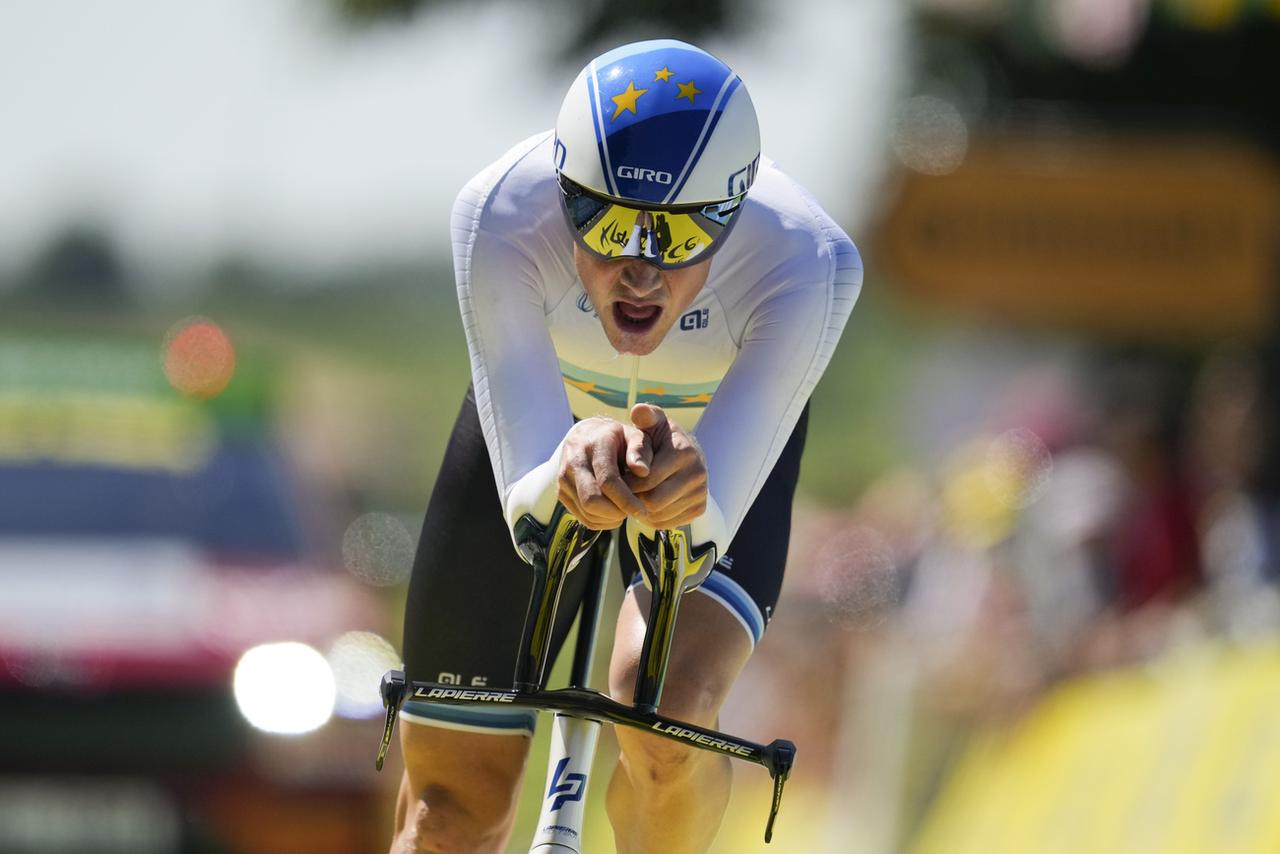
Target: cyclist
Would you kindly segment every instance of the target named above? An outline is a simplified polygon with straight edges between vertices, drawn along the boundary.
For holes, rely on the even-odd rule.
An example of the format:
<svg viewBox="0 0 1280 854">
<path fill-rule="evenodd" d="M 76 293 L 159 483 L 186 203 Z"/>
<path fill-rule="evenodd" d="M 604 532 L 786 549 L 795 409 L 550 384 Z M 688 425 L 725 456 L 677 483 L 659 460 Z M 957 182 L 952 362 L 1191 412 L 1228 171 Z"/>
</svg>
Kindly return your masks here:
<svg viewBox="0 0 1280 854">
<path fill-rule="evenodd" d="M 491 688 L 509 687 L 530 590 L 530 574 L 512 546 L 512 526 L 526 512 L 546 522 L 557 502 L 593 530 L 690 527 L 694 542 L 715 542 L 720 562 L 683 605 L 659 712 L 712 727 L 727 693 L 766 628 L 780 588 L 810 394 L 831 356 L 862 283 L 861 261 L 853 244 L 807 193 L 760 153 L 757 117 L 745 86 L 734 72 L 702 49 L 670 39 L 624 45 L 593 60 L 573 81 L 554 128 L 518 144 L 467 184 L 453 206 L 452 233 L 458 294 L 473 374 L 427 511 L 407 600 L 404 654 L 408 678 Z M 410 700 L 402 709 L 401 741 L 406 764 L 396 816 L 396 851 L 501 852 L 509 834 L 535 713 L 525 710 L 438 706 Z M 704 852 L 717 832 L 729 795 L 728 759 L 620 727 L 620 762 L 606 793 L 619 852 Z M 649 599 L 631 547 L 620 548 L 628 589 L 617 623 L 609 687 L 616 700 L 630 702 Z M 570 573 L 560 614 L 570 614 L 586 573 Z"/>
</svg>

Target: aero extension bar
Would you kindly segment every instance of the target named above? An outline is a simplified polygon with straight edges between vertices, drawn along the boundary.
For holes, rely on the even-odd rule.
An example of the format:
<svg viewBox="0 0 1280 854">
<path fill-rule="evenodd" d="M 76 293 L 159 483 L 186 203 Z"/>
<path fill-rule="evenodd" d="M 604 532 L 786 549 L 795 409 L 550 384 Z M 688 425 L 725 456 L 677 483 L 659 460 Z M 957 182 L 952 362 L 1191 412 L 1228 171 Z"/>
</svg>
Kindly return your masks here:
<svg viewBox="0 0 1280 854">
<path fill-rule="evenodd" d="M 400 706 L 408 699 L 449 705 L 526 708 L 554 711 L 571 717 L 632 727 L 695 747 L 757 764 L 768 770 L 775 785 L 764 840 L 770 842 L 785 785 L 794 764 L 796 749 L 792 742 L 782 739 L 763 745 L 660 715 L 656 712 L 670 655 L 677 610 L 690 578 L 707 574 L 698 572 L 706 560 L 715 563 L 715 548 L 690 549 L 686 529 L 655 532 L 652 538 L 640 536 L 640 559 L 652 589 L 652 600 L 632 707 L 585 686 L 594 641 L 606 565 L 603 559 L 595 560 L 584 601 L 570 687 L 552 690 L 544 688 L 553 626 L 565 578 L 594 547 L 600 559 L 609 539 L 585 528 L 559 507 L 546 527 L 526 514 L 514 529 L 520 553 L 533 569 L 534 580 L 511 690 L 499 690 L 420 681 L 408 682 L 403 671 L 391 670 L 382 677 L 381 694 L 386 711 L 383 734 L 375 765 L 382 768 Z"/>
</svg>

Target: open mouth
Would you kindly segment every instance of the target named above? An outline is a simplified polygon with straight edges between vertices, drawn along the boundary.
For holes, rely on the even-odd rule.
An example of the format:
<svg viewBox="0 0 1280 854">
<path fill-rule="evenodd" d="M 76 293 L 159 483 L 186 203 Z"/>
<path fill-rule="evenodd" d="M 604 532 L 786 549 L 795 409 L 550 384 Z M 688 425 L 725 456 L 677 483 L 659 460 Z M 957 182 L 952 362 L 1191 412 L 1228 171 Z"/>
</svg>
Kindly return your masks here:
<svg viewBox="0 0 1280 854">
<path fill-rule="evenodd" d="M 613 313 L 615 321 L 621 330 L 626 332 L 643 333 L 653 328 L 662 312 L 662 306 L 653 304 L 635 304 L 623 301 L 618 301 L 613 304 Z"/>
</svg>

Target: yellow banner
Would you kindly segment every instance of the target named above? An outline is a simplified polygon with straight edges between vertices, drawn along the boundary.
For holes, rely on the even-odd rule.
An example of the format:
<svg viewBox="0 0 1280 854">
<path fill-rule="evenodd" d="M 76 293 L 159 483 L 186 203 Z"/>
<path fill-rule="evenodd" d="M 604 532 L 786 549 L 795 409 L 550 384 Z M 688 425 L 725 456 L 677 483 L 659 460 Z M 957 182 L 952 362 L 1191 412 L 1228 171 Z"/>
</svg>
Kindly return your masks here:
<svg viewBox="0 0 1280 854">
<path fill-rule="evenodd" d="M 1203 650 L 1152 669 L 1082 679 L 1059 688 L 1013 731 L 977 738 L 951 775 L 910 851 L 914 854 L 1198 854 L 1275 854 L 1280 846 L 1280 644 L 1244 650 Z"/>
<path fill-rule="evenodd" d="M 89 464 L 131 469 L 151 469 L 187 473 L 204 467 L 217 447 L 217 426 L 206 412 L 196 404 L 184 399 L 65 391 L 0 393 L 0 464 L 47 461 L 64 464 Z"/>
</svg>

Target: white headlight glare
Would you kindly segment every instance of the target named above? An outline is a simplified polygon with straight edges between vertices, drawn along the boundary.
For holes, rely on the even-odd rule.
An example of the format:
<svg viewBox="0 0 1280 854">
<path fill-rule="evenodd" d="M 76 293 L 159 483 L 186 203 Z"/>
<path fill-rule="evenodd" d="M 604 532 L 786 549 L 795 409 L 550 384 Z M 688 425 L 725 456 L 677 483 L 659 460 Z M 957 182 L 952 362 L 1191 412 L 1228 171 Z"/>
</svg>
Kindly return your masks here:
<svg viewBox="0 0 1280 854">
<path fill-rule="evenodd" d="M 317 729 L 329 720 L 334 711 L 336 694 L 333 672 L 322 654 L 306 644 L 294 642 L 282 642 L 254 646 L 242 655 L 235 669 L 233 691 L 239 709 L 251 725 L 265 732 L 281 734 L 303 734 Z"/>
<path fill-rule="evenodd" d="M 387 670 L 401 667 L 401 659 L 391 644 L 379 635 L 365 631 L 350 631 L 336 639 L 329 652 L 327 659 L 334 676 L 337 694 L 336 713 L 342 717 L 359 719 L 381 717 L 383 709 L 379 687 L 382 676 Z"/>
</svg>

